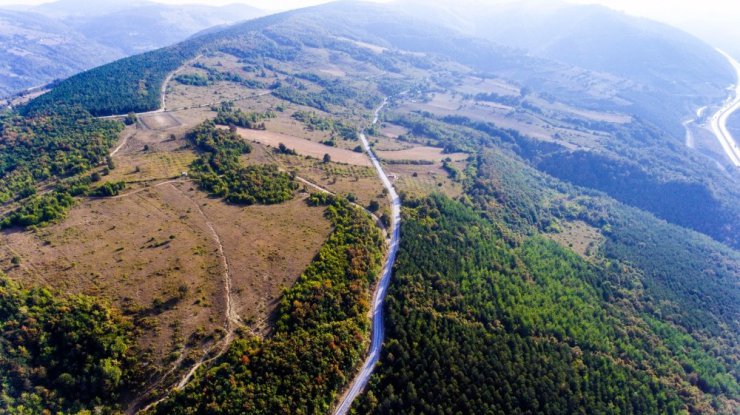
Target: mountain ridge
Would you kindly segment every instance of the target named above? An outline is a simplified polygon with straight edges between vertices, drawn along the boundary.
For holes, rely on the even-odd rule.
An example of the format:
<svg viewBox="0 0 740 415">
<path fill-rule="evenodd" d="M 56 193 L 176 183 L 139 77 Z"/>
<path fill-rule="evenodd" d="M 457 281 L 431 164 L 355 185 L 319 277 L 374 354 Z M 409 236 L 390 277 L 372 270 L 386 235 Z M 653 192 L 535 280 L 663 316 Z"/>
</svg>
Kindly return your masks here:
<svg viewBox="0 0 740 415">
<path fill-rule="evenodd" d="M 212 26 L 226 24 L 254 17 L 265 12 L 243 5 L 209 6 L 174 6 L 145 1 L 136 2 L 133 8 L 128 2 L 102 3 L 90 7 L 89 2 L 76 2 L 72 0 L 62 0 L 41 5 L 10 8 L 0 8 L 0 39 L 5 47 L 2 56 L 3 65 L 0 69 L 0 97 L 6 97 L 32 87 L 40 86 L 133 54 L 140 53 L 175 43 Z M 29 32 L 28 27 L 34 27 L 35 32 Z"/>
</svg>

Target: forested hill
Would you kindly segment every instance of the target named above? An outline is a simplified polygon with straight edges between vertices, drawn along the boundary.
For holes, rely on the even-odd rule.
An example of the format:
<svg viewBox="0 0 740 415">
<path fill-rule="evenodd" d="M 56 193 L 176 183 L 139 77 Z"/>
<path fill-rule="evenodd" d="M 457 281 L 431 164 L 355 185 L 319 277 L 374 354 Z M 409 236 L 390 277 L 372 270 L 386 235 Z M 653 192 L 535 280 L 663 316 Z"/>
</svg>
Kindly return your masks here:
<svg viewBox="0 0 740 415">
<path fill-rule="evenodd" d="M 279 51 L 295 54 L 302 47 L 348 48 L 336 38 L 362 40 L 395 50 L 403 50 L 443 55 L 484 72 L 499 72 L 567 101 L 582 105 L 619 110 L 630 106 L 656 124 L 683 138 L 678 129 L 684 115 L 693 112 L 697 103 L 707 104 L 724 97 L 726 87 L 734 75 L 720 55 L 706 45 L 686 34 L 654 23 L 630 18 L 599 8 L 566 8 L 542 17 L 544 28 L 534 36 L 547 38 L 549 31 L 558 30 L 571 14 L 577 23 L 568 34 L 557 38 L 556 50 L 575 49 L 591 57 L 599 47 L 607 51 L 615 48 L 639 50 L 641 45 L 624 44 L 623 37 L 641 39 L 651 47 L 650 53 L 670 62 L 670 72 L 660 72 L 654 57 L 648 66 L 635 65 L 630 53 L 616 54 L 606 63 L 578 61 L 575 52 L 559 56 L 556 52 L 531 55 L 508 47 L 530 47 L 506 40 L 514 36 L 505 31 L 501 38 L 485 31 L 465 34 L 453 28 L 444 16 L 428 17 L 432 6 L 423 6 L 418 18 L 404 9 L 404 2 L 399 6 L 357 2 L 338 2 L 255 19 L 220 31 L 210 31 L 204 35 L 158 51 L 148 57 L 140 56 L 123 61 L 127 82 L 137 86 L 101 88 L 93 94 L 84 93 L 79 86 L 101 81 L 112 82 L 114 78 L 111 73 L 97 69 L 64 83 L 65 87 L 47 99 L 82 102 L 95 114 L 109 114 L 121 109 L 157 109 L 149 90 L 156 90 L 164 76 L 161 72 L 177 59 L 187 59 L 199 51 L 224 49 L 226 44 L 256 33 L 271 45 L 265 48 L 257 46 L 251 55 L 268 57 Z M 573 82 L 555 74 L 568 74 L 571 78 L 594 77 L 596 81 L 611 83 L 605 96 L 596 96 L 581 83 Z M 122 98 L 123 103 L 116 105 L 87 101 L 101 93 Z M 485 8 L 480 13 L 505 20 L 512 12 L 507 9 Z M 575 39 L 598 38 L 586 45 L 575 44 Z M 654 105 L 668 99 L 674 102 L 672 106 Z M 615 46 L 604 42 L 614 38 Z M 616 31 L 630 36 L 617 36 Z"/>
<path fill-rule="evenodd" d="M 356 373 L 371 334 L 371 297 L 387 244 L 380 226 L 389 224 L 388 196 L 357 139 L 362 130 L 404 202 L 400 244 L 387 297 L 386 338 L 374 377 L 353 409 L 358 413 L 625 414 L 736 414 L 740 405 L 740 320 L 740 190 L 733 176 L 699 153 L 678 144 L 664 124 L 669 92 L 505 48 L 418 19 L 386 4 L 339 2 L 261 18 L 78 74 L 21 109 L 0 113 L 0 238 L 0 262 L 10 281 L 0 280 L 1 351 L 9 349 L 11 360 L 0 358 L 0 413 L 82 412 L 162 414 L 328 414 Z M 168 111 L 108 118 L 96 116 L 157 110 L 165 86 Z M 112 306 L 88 297 L 50 294 L 65 290 L 110 298 Z M 108 387 L 78 392 L 91 382 Z M 640 113 L 641 105 L 652 105 L 657 113 Z M 382 101 L 378 123 L 368 123 Z M 70 311 L 78 321 L 55 317 Z M 59 287 L 50 292 L 34 285 Z"/>
<path fill-rule="evenodd" d="M 702 232 L 733 247 L 740 247 L 737 224 L 740 220 L 737 178 L 719 169 L 713 161 L 677 143 L 676 125 L 680 125 L 682 109 L 702 95 L 696 90 L 691 98 L 676 98 L 674 90 L 656 84 L 649 87 L 562 64 L 498 46 L 489 41 L 473 38 L 403 13 L 388 5 L 348 2 L 340 2 L 259 18 L 155 51 L 125 59 L 72 77 L 25 107 L 25 112 L 55 104 L 79 104 L 96 116 L 153 110 L 160 106 L 160 91 L 167 74 L 199 54 L 218 51 L 231 54 L 245 61 L 272 59 L 277 62 L 290 62 L 307 50 L 317 48 L 344 53 L 397 77 L 408 76 L 393 61 L 398 58 L 411 59 L 409 52 L 418 53 L 413 63 L 417 70 L 430 71 L 428 56 L 437 56 L 468 66 L 484 76 L 502 76 L 515 80 L 547 100 L 562 100 L 571 104 L 604 111 L 624 111 L 634 117 L 628 126 L 620 126 L 580 121 L 579 129 L 601 131 L 605 136 L 581 148 L 540 146 L 527 155 L 539 169 L 569 182 L 603 191 L 621 201 L 649 211 L 670 222 Z M 721 95 L 725 86 L 722 80 L 704 79 L 706 88 Z M 377 54 L 358 44 L 358 40 L 376 45 L 382 49 Z M 693 71 L 691 79 L 700 79 L 701 71 Z M 720 97 L 709 94 L 702 100 L 714 100 Z M 277 88 L 276 83 L 263 88 Z"/>
<path fill-rule="evenodd" d="M 79 104 L 95 115 L 123 114 L 129 111 L 147 111 L 157 109 L 160 104 L 158 91 L 167 75 L 187 60 L 202 52 L 219 50 L 234 53 L 245 59 L 270 58 L 291 60 L 307 46 L 347 52 L 376 66 L 395 72 L 390 59 L 384 57 L 385 53 L 375 56 L 349 39 L 362 40 L 394 48 L 430 52 L 449 56 L 469 64 L 479 65 L 487 70 L 502 68 L 514 68 L 530 60 L 526 56 L 481 40 L 476 40 L 440 27 L 429 28 L 428 24 L 422 24 L 411 17 L 397 14 L 393 9 L 375 4 L 340 2 L 259 18 L 158 50 L 124 59 L 74 76 L 62 82 L 49 93 L 36 99 L 26 106 L 27 110 L 56 103 Z"/>
</svg>

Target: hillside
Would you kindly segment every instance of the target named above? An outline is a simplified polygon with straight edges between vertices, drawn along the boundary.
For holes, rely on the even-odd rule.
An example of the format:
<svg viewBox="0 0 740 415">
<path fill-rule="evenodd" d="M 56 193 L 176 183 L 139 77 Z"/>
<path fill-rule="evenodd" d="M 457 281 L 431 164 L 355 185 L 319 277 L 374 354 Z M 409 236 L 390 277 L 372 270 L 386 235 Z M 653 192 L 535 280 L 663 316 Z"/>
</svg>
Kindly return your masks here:
<svg viewBox="0 0 740 415">
<path fill-rule="evenodd" d="M 61 23 L 38 14 L 23 12 L 0 10 L 0 41 L 4 46 L 0 54 L 2 65 L 0 69 L 0 96 L 6 96 L 24 89 L 41 85 L 55 79 L 59 79 L 121 57 L 121 54 L 113 49 L 91 40 L 75 30 Z"/>
<path fill-rule="evenodd" d="M 592 107 L 630 112 L 647 118 L 668 132 L 672 138 L 679 142 L 683 139 L 684 132 L 681 123 L 699 107 L 713 104 L 725 97 L 724 88 L 734 82 L 734 72 L 725 59 L 711 47 L 699 39 L 673 27 L 646 19 L 631 16 L 597 5 L 576 5 L 564 2 L 535 0 L 487 3 L 471 1 L 447 5 L 421 5 L 412 0 L 398 2 L 398 7 L 403 11 L 422 10 L 418 15 L 428 20 L 507 47 L 517 48 L 535 56 L 585 69 L 609 76 L 612 83 L 621 84 L 611 97 L 590 103 Z M 541 83 L 559 98 L 568 82 L 560 78 L 554 85 L 547 80 L 550 74 L 537 71 L 511 74 L 522 81 Z M 580 105 L 586 104 L 581 97 L 574 100 Z M 658 104 L 667 101 L 674 103 L 668 106 Z"/>
<path fill-rule="evenodd" d="M 160 106 L 157 92 L 165 75 L 207 46 L 218 45 L 228 49 L 231 41 L 247 42 L 242 34 L 261 29 L 261 36 L 247 40 L 258 44 L 256 49 L 240 55 L 246 58 L 260 56 L 283 60 L 290 59 L 307 47 L 357 49 L 357 55 L 368 53 L 335 38 L 352 37 L 393 50 L 424 51 L 468 65 L 484 77 L 497 74 L 515 84 L 520 92 L 537 91 L 539 96 L 523 100 L 547 106 L 562 97 L 561 105 L 574 105 L 573 98 L 576 93 L 587 110 L 630 115 L 631 123 L 603 123 L 603 118 L 580 120 L 570 114 L 558 116 L 558 121 L 582 131 L 576 135 L 596 134 L 597 140 L 569 139 L 556 136 L 557 131 L 544 131 L 547 143 L 530 145 L 523 156 L 547 173 L 571 182 L 606 192 L 621 201 L 649 211 L 666 220 L 707 234 L 732 246 L 738 247 L 737 230 L 740 207 L 732 201 L 740 197 L 737 174 L 717 167 L 714 160 L 693 151 L 676 142 L 672 121 L 666 129 L 663 116 L 645 113 L 639 108 L 648 101 L 661 111 L 669 106 L 656 104 L 674 93 L 657 85 L 650 87 L 659 92 L 642 96 L 631 108 L 618 103 L 637 91 L 620 81 L 581 69 L 579 77 L 589 80 L 591 96 L 578 95 L 571 79 L 574 68 L 535 58 L 439 27 L 430 32 L 428 23 L 398 13 L 394 7 L 366 5 L 367 10 L 361 11 L 351 5 L 338 4 L 262 18 L 148 54 L 142 55 L 74 77 L 60 85 L 55 91 L 36 100 L 31 107 L 60 99 L 83 104 L 95 115 L 150 110 Z M 495 121 L 484 111 L 454 112 L 432 102 L 416 108 L 439 116 L 464 115 L 475 128 L 486 128 L 484 122 Z M 389 51 L 361 58 L 384 70 L 398 72 L 389 59 L 394 54 Z M 465 86 L 456 80 L 444 85 L 445 99 L 465 100 Z M 611 102 L 606 109 L 592 109 L 592 99 Z M 547 73 L 547 86 L 536 80 L 522 81 L 543 73 Z M 548 118 L 547 110 L 532 110 L 530 116 Z M 553 95 L 551 87 L 554 83 L 561 92 Z M 690 200 L 682 196 L 685 191 L 693 193 Z M 303 33 L 291 27 L 307 27 Z M 138 93 L 143 84 L 147 93 Z M 705 95 L 706 100 L 719 98 Z"/>
<path fill-rule="evenodd" d="M 213 26 L 226 25 L 260 16 L 265 12 L 246 6 L 237 4 L 219 7 L 215 7 L 192 5 L 176 6 L 153 3 L 144 3 L 137 7 L 126 7 L 125 9 L 98 16 L 72 16 L 65 19 L 68 24 L 74 27 L 89 39 L 93 39 L 109 47 L 119 50 L 126 56 L 144 52 L 176 43 Z"/>
<path fill-rule="evenodd" d="M 195 6 L 172 6 L 149 2 L 138 2 L 135 7 L 129 2 L 104 2 L 105 6 L 91 7 L 89 2 L 76 2 L 72 0 L 64 0 L 31 7 L 18 8 L 11 10 L 0 10 L 0 39 L 5 47 L 1 53 L 3 66 L 0 70 L 0 97 L 4 97 L 32 87 L 40 86 L 123 57 L 173 44 L 212 26 L 228 24 L 262 15 L 261 11 L 245 6 L 236 5 L 221 7 Z"/>
<path fill-rule="evenodd" d="M 75 75 L 16 111 L 6 111 L 0 119 L 0 264 L 9 282 L 0 284 L 0 306 L 13 320 L 4 326 L 0 344 L 14 352 L 12 365 L 0 365 L 2 379 L 59 370 L 55 362 L 16 352 L 50 337 L 53 344 L 94 344 L 96 326 L 108 329 L 107 366 L 77 365 L 60 383 L 29 375 L 0 397 L 0 411 L 30 405 L 56 413 L 90 409 L 148 414 L 328 413 L 334 410 L 361 365 L 372 335 L 373 294 L 385 258 L 393 264 L 384 320 L 386 335 L 374 375 L 352 407 L 353 413 L 735 413 L 740 406 L 740 372 L 737 345 L 740 268 L 737 177 L 704 156 L 676 143 L 662 121 L 625 104 L 637 82 L 506 48 L 399 11 L 396 5 L 339 2 L 255 19 Z M 14 331 L 27 318 L 18 302 L 49 304 L 35 311 L 42 316 L 62 308 L 110 310 L 111 319 L 81 319 L 78 337 L 56 343 L 57 321 L 43 318 L 31 337 Z M 389 199 L 395 188 L 403 205 L 397 258 L 388 254 L 394 214 Z M 89 371 L 103 372 L 107 387 L 76 397 L 68 386 L 84 382 Z M 387 175 L 378 172 L 366 153 L 369 147 Z M 654 97 L 674 93 L 654 81 Z M 58 293 L 58 303 L 36 299 L 46 292 Z M 711 101 L 714 92 L 693 91 Z"/>
</svg>

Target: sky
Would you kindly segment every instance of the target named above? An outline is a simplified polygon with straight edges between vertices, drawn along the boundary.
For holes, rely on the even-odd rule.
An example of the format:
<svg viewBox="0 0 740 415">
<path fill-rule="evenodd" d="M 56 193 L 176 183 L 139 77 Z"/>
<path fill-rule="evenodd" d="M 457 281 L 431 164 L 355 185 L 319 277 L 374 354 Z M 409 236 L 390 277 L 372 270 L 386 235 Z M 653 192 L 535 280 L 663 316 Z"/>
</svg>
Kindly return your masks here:
<svg viewBox="0 0 740 415">
<path fill-rule="evenodd" d="M 598 3 L 629 14 L 649 18 L 667 23 L 689 31 L 721 47 L 723 43 L 727 45 L 740 45 L 740 9 L 740 2 L 736 0 L 564 0 L 573 3 Z M 283 10 L 308 6 L 327 2 L 327 0 L 152 0 L 164 3 L 174 4 L 195 3 L 217 5 L 222 5 L 236 2 L 249 4 L 267 10 Z M 46 2 L 50 0 L 0 0 L 0 6 L 12 4 L 36 4 Z M 498 2 L 519 1 L 521 0 L 477 0 L 483 1 Z M 89 0 L 93 1 L 107 1 L 105 0 Z M 388 0 L 373 0 L 377 1 L 390 1 Z M 454 0 L 439 0 L 443 1 L 456 1 Z"/>
<path fill-rule="evenodd" d="M 697 19 L 728 20 L 740 21 L 740 2 L 733 0 L 565 0 L 570 2 L 581 3 L 598 3 L 627 13 L 651 18 L 671 23 L 683 22 Z M 153 0 L 159 2 L 173 4 L 194 3 L 218 5 L 222 5 L 236 2 L 257 5 L 267 9 L 286 9 L 318 4 L 327 0 Z M 49 0 L 0 0 L 0 5 L 17 4 L 35 4 L 49 2 Z M 106 1 L 104 0 L 90 0 L 94 1 Z"/>
</svg>

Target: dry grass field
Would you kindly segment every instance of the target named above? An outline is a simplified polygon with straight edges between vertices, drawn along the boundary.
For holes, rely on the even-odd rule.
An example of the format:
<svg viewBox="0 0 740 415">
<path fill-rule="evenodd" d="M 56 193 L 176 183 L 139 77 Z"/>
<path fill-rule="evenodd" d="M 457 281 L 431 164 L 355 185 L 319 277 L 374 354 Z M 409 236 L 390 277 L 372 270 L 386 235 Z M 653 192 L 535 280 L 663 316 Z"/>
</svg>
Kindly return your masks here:
<svg viewBox="0 0 740 415">
<path fill-rule="evenodd" d="M 381 125 L 380 133 L 385 136 L 389 138 L 398 138 L 398 136 L 408 133 L 408 129 L 404 127 L 394 124 L 384 122 Z"/>
<path fill-rule="evenodd" d="M 182 149 L 170 152 L 154 151 L 146 151 L 140 150 L 138 154 L 127 153 L 115 158 L 116 168 L 103 180 L 110 181 L 124 181 L 128 183 L 142 182 L 172 178 L 180 176 L 182 172 L 187 172 L 191 163 L 197 157 L 192 150 Z"/>
<path fill-rule="evenodd" d="M 572 126 L 565 122 L 559 121 L 557 117 L 568 117 L 567 113 L 560 113 L 548 115 L 542 115 L 522 110 L 515 110 L 510 107 L 493 103 L 467 100 L 460 96 L 454 96 L 450 94 L 436 94 L 430 102 L 408 101 L 401 104 L 400 112 L 427 111 L 438 116 L 457 115 L 479 121 L 490 122 L 501 128 L 512 129 L 528 136 L 542 141 L 555 142 L 573 150 L 580 148 L 593 148 L 605 133 L 586 130 Z M 604 113 L 601 117 L 619 117 L 619 115 L 608 114 Z"/>
<path fill-rule="evenodd" d="M 494 93 L 506 96 L 519 96 L 521 92 L 519 87 L 502 79 L 479 78 L 472 76 L 468 76 L 461 79 L 460 85 L 454 88 L 457 92 L 475 95 L 479 93 Z"/>
<path fill-rule="evenodd" d="M 36 232 L 6 232 L 0 235 L 0 264 L 10 277 L 29 283 L 49 285 L 64 290 L 103 297 L 121 308 L 145 317 L 150 330 L 146 330 L 141 345 L 163 361 L 192 337 L 212 333 L 224 324 L 223 270 L 217 244 L 208 226 L 209 222 L 219 238 L 230 269 L 237 311 L 255 332 L 263 332 L 283 288 L 290 286 L 310 262 L 330 232 L 330 224 L 323 217 L 323 209 L 310 207 L 300 198 L 275 206 L 237 207 L 207 197 L 187 180 L 130 191 L 116 198 L 86 200 L 73 209 L 66 220 Z M 20 259 L 20 266 L 12 266 L 14 256 Z"/>
<path fill-rule="evenodd" d="M 410 195 L 415 196 L 425 196 L 434 193 L 442 193 L 452 197 L 457 197 L 463 194 L 463 189 L 462 185 L 449 179 L 447 172 L 443 170 L 439 164 L 429 165 L 391 164 L 383 167 L 388 174 L 393 176 L 394 184 L 398 191 L 405 192 Z M 465 161 L 460 161 L 452 164 L 457 168 L 461 170 L 465 168 Z"/>
<path fill-rule="evenodd" d="M 589 258 L 594 256 L 599 246 L 603 241 L 604 237 L 599 230 L 581 221 L 574 221 L 572 222 L 563 222 L 559 224 L 559 232 L 551 233 L 545 233 L 544 235 L 558 243 L 564 247 L 571 249 L 578 254 L 585 258 Z"/>
<path fill-rule="evenodd" d="M 252 142 L 263 144 L 270 147 L 277 148 L 281 142 L 289 148 L 294 150 L 300 155 L 312 157 L 318 159 L 323 159 L 325 154 L 329 154 L 332 161 L 340 163 L 350 164 L 360 166 L 371 166 L 369 158 L 364 154 L 341 148 L 329 146 L 312 141 L 303 138 L 267 130 L 262 131 L 238 128 L 239 135 Z"/>
<path fill-rule="evenodd" d="M 421 146 L 416 146 L 400 150 L 390 151 L 379 150 L 375 152 L 379 158 L 383 160 L 414 160 L 440 162 L 445 159 L 449 158 L 455 161 L 464 160 L 468 158 L 468 154 L 464 153 L 444 153 L 442 149 L 437 147 Z"/>
<path fill-rule="evenodd" d="M 298 156 L 281 155 L 276 157 L 276 161 L 284 170 L 294 172 L 299 176 L 333 193 L 345 195 L 352 194 L 357 197 L 357 203 L 363 206 L 367 206 L 371 200 L 376 199 L 381 205 L 388 204 L 387 199 L 382 195 L 383 187 L 373 167 L 333 163 L 324 163 L 317 159 Z"/>
<path fill-rule="evenodd" d="M 257 334 L 269 331 L 269 317 L 276 306 L 283 289 L 292 285 L 322 245 L 331 230 L 321 208 L 309 207 L 305 202 L 305 194 L 281 205 L 240 207 L 209 198 L 192 182 L 182 176 L 196 156 L 184 139 L 185 132 L 216 114 L 206 107 L 143 115 L 138 123 L 125 129 L 112 151 L 115 167 L 102 181 L 125 181 L 128 187 L 117 197 L 84 199 L 71 210 L 65 221 L 34 231 L 0 233 L 0 266 L 10 277 L 28 284 L 44 284 L 69 292 L 99 296 L 133 315 L 142 326 L 141 345 L 163 369 L 179 355 L 198 355 L 211 336 L 217 337 L 225 321 L 224 258 L 232 281 L 232 298 L 243 321 Z M 254 151 L 244 157 L 245 163 L 280 162 L 280 158 L 264 145 L 254 145 Z M 346 168 L 345 176 L 367 175 L 366 171 L 352 173 L 351 168 L 370 169 L 357 166 L 327 165 L 315 169 Z M 266 97 L 252 100 L 247 104 L 269 109 L 277 100 Z M 358 161 L 365 155 L 351 153 Z M 339 185 L 337 191 L 351 188 Z"/>
<path fill-rule="evenodd" d="M 11 277 L 26 282 L 53 286 L 66 292 L 81 293 L 103 297 L 125 310 L 145 314 L 147 323 L 142 346 L 150 349 L 161 358 L 180 348 L 182 342 L 199 328 L 209 333 L 220 326 L 222 312 L 219 308 L 222 284 L 219 277 L 218 259 L 213 252 L 213 245 L 200 218 L 192 216 L 192 202 L 171 186 L 159 186 L 122 198 L 88 200 L 75 207 L 61 224 L 49 226 L 37 232 L 3 233 L 0 251 L 3 266 Z M 14 255 L 21 259 L 21 267 L 9 267 L 9 261 Z M 179 290 L 182 285 L 187 292 L 183 299 Z M 169 304 L 163 308 L 157 307 L 158 303 Z M 176 327 L 169 322 L 178 322 Z"/>
</svg>

